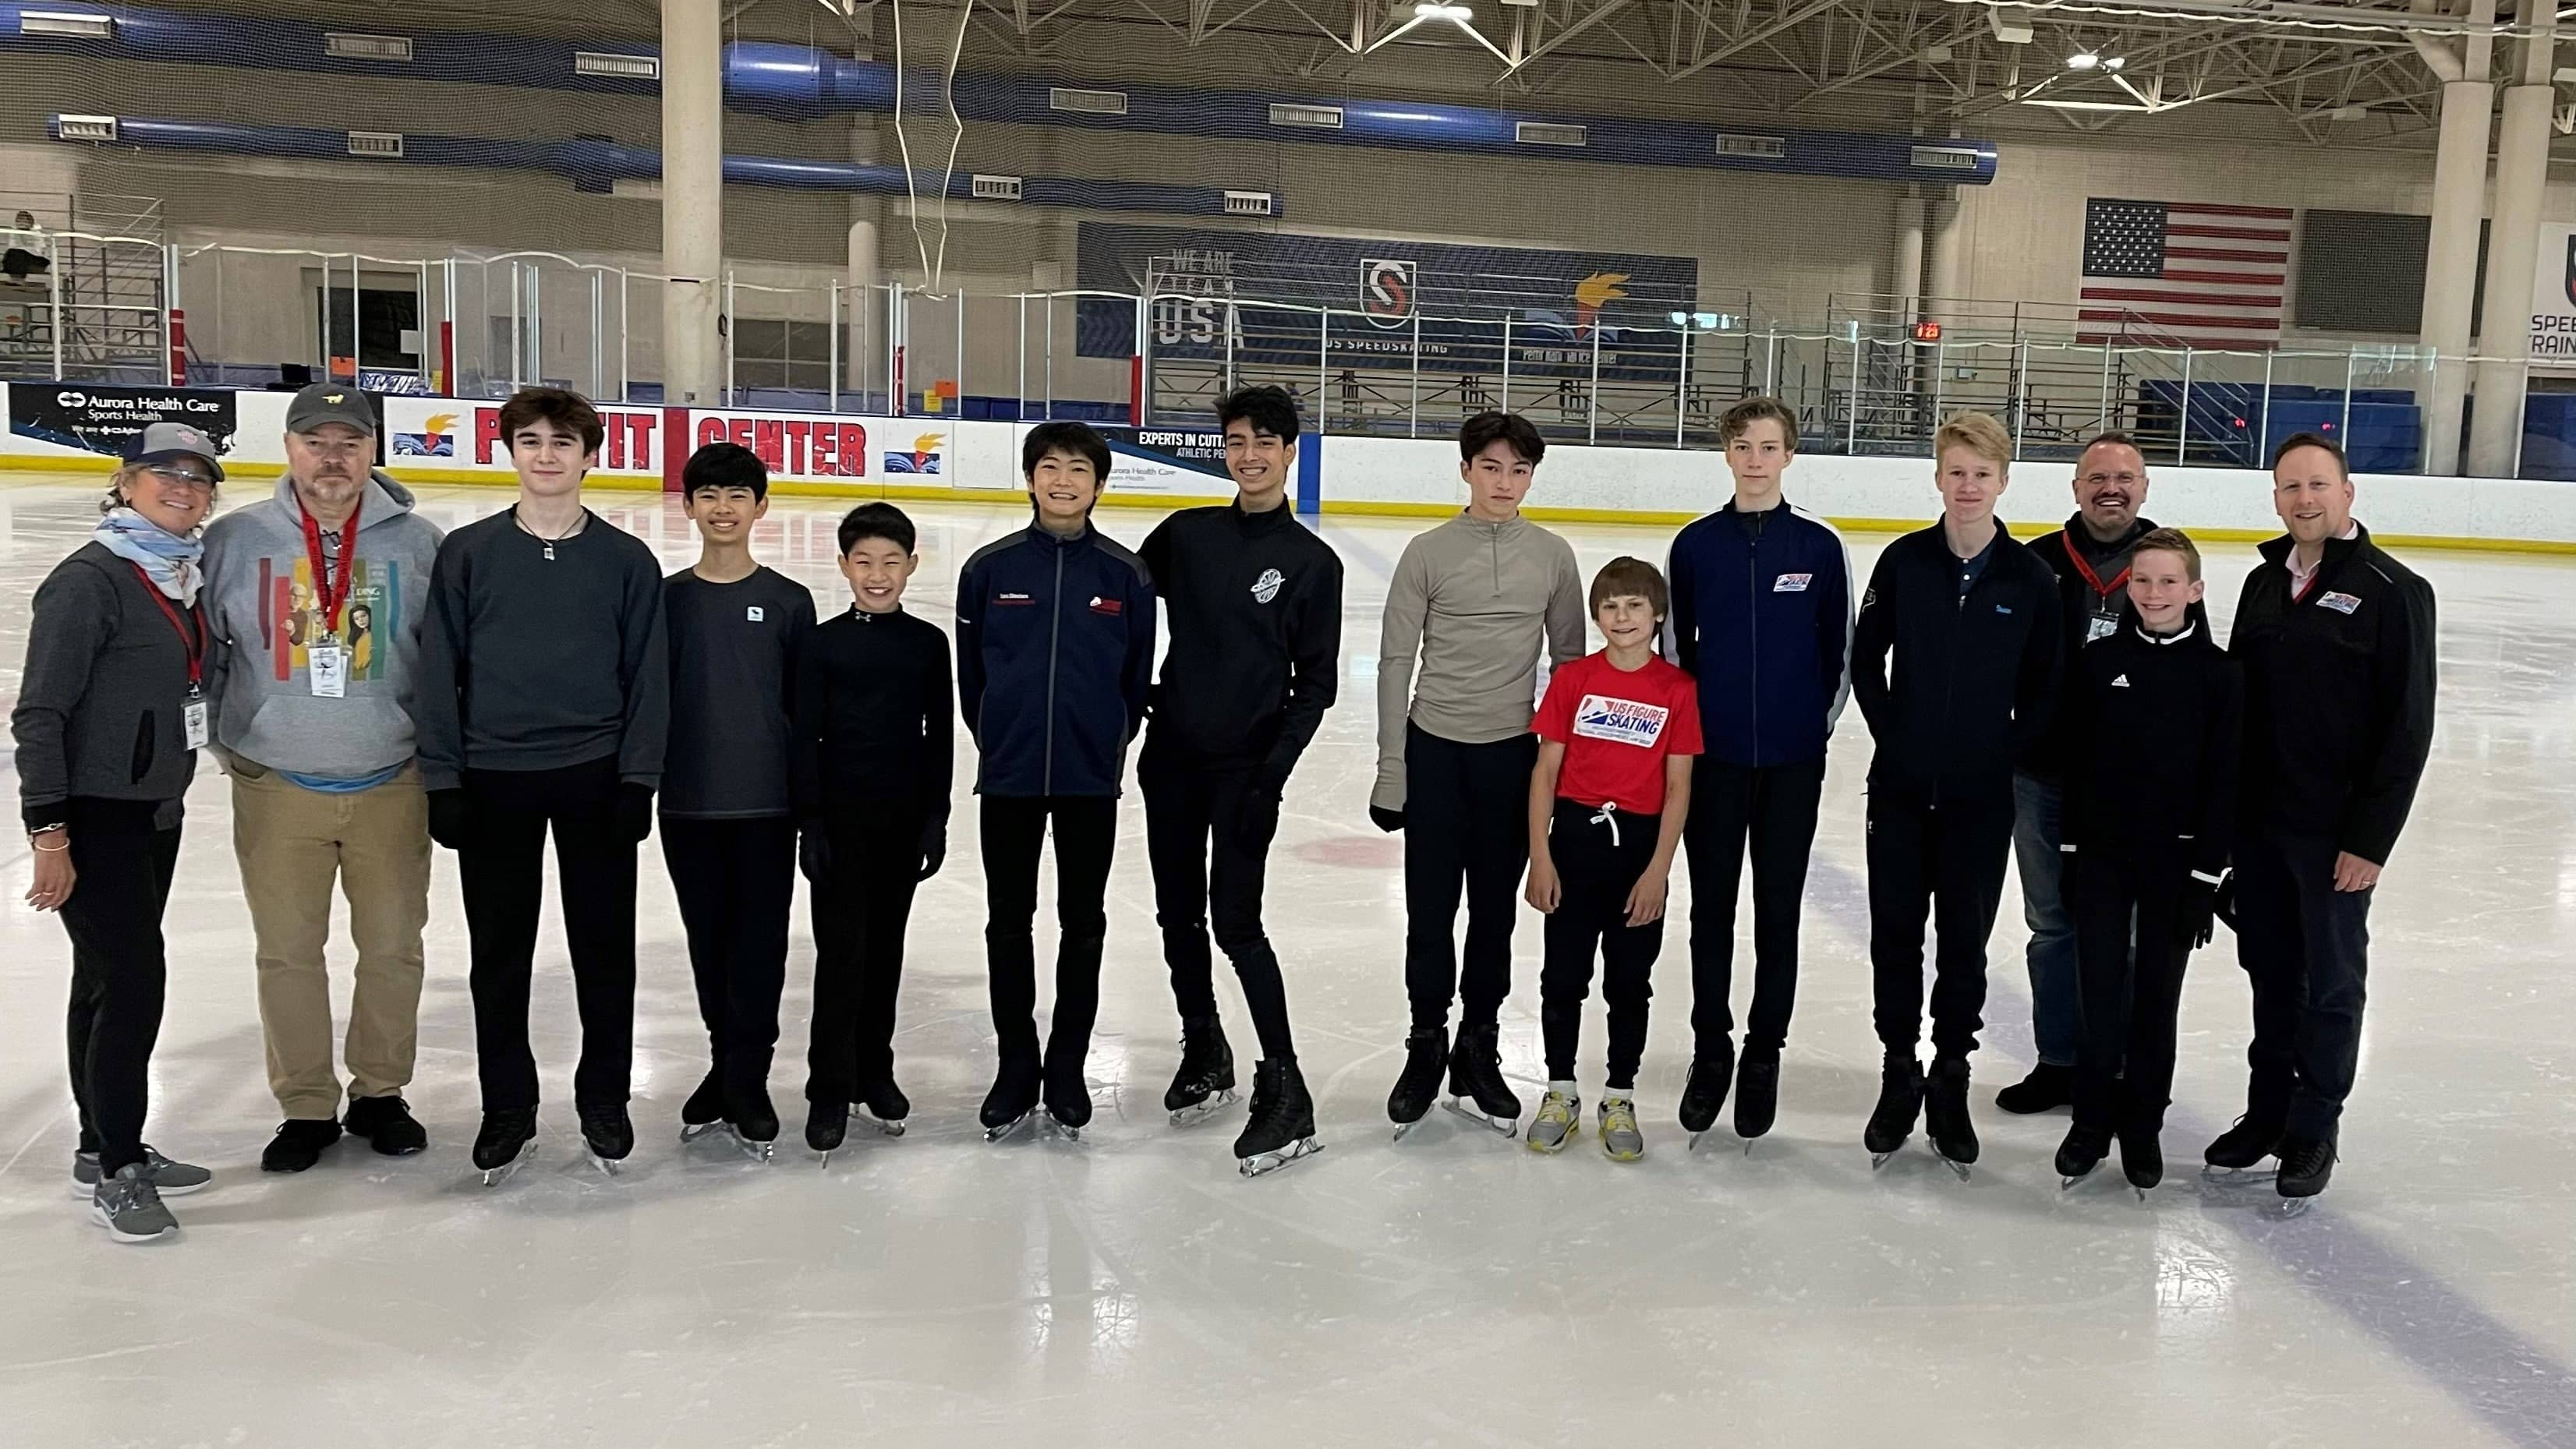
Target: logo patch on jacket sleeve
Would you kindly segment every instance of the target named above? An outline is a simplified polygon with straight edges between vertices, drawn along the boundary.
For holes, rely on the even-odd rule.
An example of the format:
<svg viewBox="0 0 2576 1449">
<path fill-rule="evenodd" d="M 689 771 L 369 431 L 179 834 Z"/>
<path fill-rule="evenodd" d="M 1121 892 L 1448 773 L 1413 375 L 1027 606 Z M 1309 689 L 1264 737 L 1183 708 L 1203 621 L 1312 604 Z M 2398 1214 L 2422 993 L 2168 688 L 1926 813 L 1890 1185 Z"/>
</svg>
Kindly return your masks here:
<svg viewBox="0 0 2576 1449">
<path fill-rule="evenodd" d="M 1116 617 L 1123 614 L 1123 601 L 1094 594 L 1089 600 L 1087 607 L 1096 614 L 1109 617 Z"/>
<path fill-rule="evenodd" d="M 2349 616 L 2354 614 L 2361 602 L 2360 597 L 2340 592 L 2327 592 L 2318 599 L 2319 606 Z"/>
<path fill-rule="evenodd" d="M 1272 602 L 1281 590 L 1285 581 L 1282 572 L 1275 568 L 1266 568 L 1251 586 L 1250 591 L 1258 602 L 1265 604 Z"/>
<path fill-rule="evenodd" d="M 1811 573 L 1784 573 L 1775 578 L 1774 592 L 1803 592 L 1807 590 L 1812 578 Z"/>
</svg>

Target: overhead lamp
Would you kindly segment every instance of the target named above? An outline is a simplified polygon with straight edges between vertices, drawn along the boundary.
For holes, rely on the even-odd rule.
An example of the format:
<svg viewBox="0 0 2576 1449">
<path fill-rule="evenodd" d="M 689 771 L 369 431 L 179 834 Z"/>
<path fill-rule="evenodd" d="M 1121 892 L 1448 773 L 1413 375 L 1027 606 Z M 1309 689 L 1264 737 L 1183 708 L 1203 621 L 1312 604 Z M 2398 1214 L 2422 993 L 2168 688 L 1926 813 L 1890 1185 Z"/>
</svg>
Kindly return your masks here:
<svg viewBox="0 0 2576 1449">
<path fill-rule="evenodd" d="M 2125 66 L 2125 58 L 2120 56 L 2110 56 L 2101 58 L 2101 68 L 2107 71 L 2119 71 Z"/>
<path fill-rule="evenodd" d="M 2065 60 L 2066 67 L 2071 70 L 2084 71 L 2092 70 L 2101 65 L 2102 59 L 2098 54 L 2089 50 L 2083 50 L 2070 55 Z"/>
<path fill-rule="evenodd" d="M 1473 14 L 1471 7 L 1461 4 L 1434 3 L 1434 0 L 1425 0 L 1415 5 L 1413 14 L 1419 19 L 1442 19 L 1460 22 L 1472 20 Z"/>
</svg>

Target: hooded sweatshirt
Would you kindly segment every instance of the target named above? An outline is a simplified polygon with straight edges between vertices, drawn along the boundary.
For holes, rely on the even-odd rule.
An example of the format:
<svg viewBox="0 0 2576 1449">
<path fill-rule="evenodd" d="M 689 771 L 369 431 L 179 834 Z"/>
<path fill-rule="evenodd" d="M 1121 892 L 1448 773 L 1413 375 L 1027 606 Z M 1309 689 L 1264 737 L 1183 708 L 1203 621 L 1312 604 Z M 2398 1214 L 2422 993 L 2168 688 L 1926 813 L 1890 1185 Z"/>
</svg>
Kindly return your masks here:
<svg viewBox="0 0 2576 1449">
<path fill-rule="evenodd" d="M 443 531 L 414 512 L 414 495 L 381 470 L 372 472 L 358 505 L 354 560 L 344 563 L 346 544 L 337 532 L 321 533 L 322 555 L 335 585 L 347 566 L 349 583 L 336 634 L 346 654 L 344 697 L 314 695 L 306 649 L 328 631 L 303 529 L 303 512 L 290 477 L 281 477 L 273 497 L 226 514 L 207 529 L 205 602 L 215 641 L 209 657 L 210 692 L 216 701 L 214 741 L 224 754 L 317 788 L 372 781 L 408 764 L 415 756 L 414 691 L 430 573 Z"/>
<path fill-rule="evenodd" d="M 1529 733 L 1537 695 L 1537 663 L 1543 643 L 1552 668 L 1586 653 L 1585 591 L 1571 547 L 1559 536 L 1517 516 L 1496 524 L 1461 513 L 1409 542 L 1391 579 L 1384 611 L 1377 681 L 1379 767 L 1371 805 L 1400 812 L 1407 800 L 1404 751 L 1408 719 L 1432 736 L 1463 744 L 1490 743 Z"/>
</svg>

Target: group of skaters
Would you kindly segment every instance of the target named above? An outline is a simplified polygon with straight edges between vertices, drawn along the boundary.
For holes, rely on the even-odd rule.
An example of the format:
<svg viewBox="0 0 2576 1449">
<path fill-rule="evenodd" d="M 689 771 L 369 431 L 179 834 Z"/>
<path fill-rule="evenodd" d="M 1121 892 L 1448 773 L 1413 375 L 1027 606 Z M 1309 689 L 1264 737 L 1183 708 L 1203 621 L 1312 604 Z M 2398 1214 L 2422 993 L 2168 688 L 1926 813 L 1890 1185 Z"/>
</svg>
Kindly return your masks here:
<svg viewBox="0 0 2576 1449">
<path fill-rule="evenodd" d="M 882 501 L 850 509 L 836 538 L 849 604 L 819 620 L 811 591 L 752 556 L 769 480 L 750 450 L 712 443 L 686 461 L 681 494 L 701 556 L 665 580 L 649 547 L 583 505 L 604 434 L 595 408 L 568 390 L 523 389 L 499 413 L 520 490 L 512 506 L 445 536 L 379 468 L 374 412 L 354 388 L 320 383 L 292 399 L 275 493 L 210 522 L 224 470 L 213 442 L 186 424 L 150 425 L 111 482 L 97 529 L 38 589 L 14 731 L 37 909 L 60 912 L 73 946 L 68 1042 L 80 1133 L 72 1180 L 98 1222 L 127 1242 L 175 1231 L 165 1199 L 211 1181 L 142 1140 L 185 793 L 202 750 L 228 775 L 271 1088 L 283 1111 L 262 1168 L 306 1171 L 348 1134 L 393 1157 L 428 1145 L 410 1106 L 432 843 L 458 857 L 483 1117 L 471 1157 L 490 1183 L 528 1160 L 541 1098 L 528 1014 L 549 837 L 581 1029 L 572 1100 L 586 1150 L 606 1169 L 630 1155 L 639 847 L 656 829 L 685 927 L 710 1066 L 679 1112 L 684 1139 L 718 1131 L 763 1158 L 783 1130 L 770 1091 L 798 873 L 815 940 L 803 1142 L 828 1158 L 861 1114 L 889 1136 L 906 1126 L 894 1046 L 909 910 L 947 855 L 955 722 L 972 737 L 997 1071 L 979 1114 L 986 1135 L 1085 1129 L 1110 871 L 1131 747 L 1182 1054 L 1163 1106 L 1184 1126 L 1240 1099 L 1212 973 L 1221 950 L 1238 978 L 1259 1050 L 1235 1157 L 1255 1176 L 1320 1150 L 1262 894 L 1285 787 L 1337 695 L 1343 567 L 1288 505 L 1301 428 L 1290 393 L 1246 387 L 1216 407 L 1234 501 L 1170 514 L 1132 551 L 1093 525 L 1113 453 L 1084 423 L 1035 426 L 1021 451 L 1031 517 L 959 569 L 953 640 L 903 605 L 920 553 L 912 520 Z M 2211 636 L 2194 542 L 2147 520 L 2144 458 L 2117 433 L 2083 449 L 2066 527 L 2026 548 L 1996 520 L 2012 445 L 1993 418 L 1963 413 L 1936 436 L 1941 522 L 1892 542 L 1859 588 L 1840 535 L 1783 493 L 1799 440 L 1789 408 L 1754 397 L 1721 421 L 1734 498 L 1678 535 L 1665 567 L 1622 556 L 1583 583 L 1569 544 L 1522 514 L 1547 444 L 1524 417 L 1489 411 L 1460 429 L 1465 508 L 1403 550 L 1382 617 L 1373 823 L 1403 836 L 1409 1035 L 1387 1110 L 1401 1138 L 1437 1100 L 1508 1135 L 1522 1130 L 1497 1043 L 1520 901 L 1545 914 L 1540 1018 L 1547 1080 L 1525 1140 L 1553 1153 L 1581 1135 L 1580 1022 L 1598 969 L 1610 1038 L 1593 1128 L 1611 1159 L 1644 1155 L 1635 1092 L 1672 864 L 1689 858 L 1693 1058 L 1678 1116 L 1695 1144 L 1727 1106 L 1747 1143 L 1772 1129 L 1797 982 L 1799 918 L 1831 735 L 1854 695 L 1875 741 L 1866 813 L 1874 1016 L 1886 1063 L 1864 1144 L 1881 1163 L 1917 1130 L 1964 1176 L 1978 1151 L 1967 1094 L 2007 853 L 2019 856 L 2040 1064 L 1998 1099 L 2009 1112 L 2074 1111 L 2056 1166 L 2072 1182 L 2111 1154 L 2141 1192 L 2158 1181 L 2184 965 L 2226 918 L 2255 996 L 2246 1113 L 2205 1152 L 2213 1170 L 2277 1162 L 2284 1197 L 2324 1189 L 2358 1053 L 2369 904 L 2428 755 L 2435 683 L 2432 592 L 2354 523 L 2346 460 L 2325 438 L 2293 437 L 2273 461 L 2280 536 L 2247 580 L 2228 649 Z M 1051 837 L 1058 927 L 1053 1008 L 1039 1033 L 1034 915 Z M 1750 857 L 1755 976 L 1740 1057 L 1731 1007 L 1737 897 Z M 339 1057 L 325 960 L 336 886 L 358 957 Z M 1929 1070 L 1922 1063 L 1925 925 L 1933 934 Z"/>
</svg>

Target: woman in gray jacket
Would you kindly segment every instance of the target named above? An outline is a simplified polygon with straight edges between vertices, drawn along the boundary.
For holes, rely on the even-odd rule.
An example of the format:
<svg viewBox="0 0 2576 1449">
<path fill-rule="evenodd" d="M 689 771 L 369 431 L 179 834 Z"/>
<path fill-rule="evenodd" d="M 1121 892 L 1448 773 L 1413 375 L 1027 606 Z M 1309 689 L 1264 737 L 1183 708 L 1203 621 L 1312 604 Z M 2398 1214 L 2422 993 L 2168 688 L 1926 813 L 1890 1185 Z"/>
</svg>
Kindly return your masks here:
<svg viewBox="0 0 2576 1449">
<path fill-rule="evenodd" d="M 202 530 L 223 475 L 213 443 L 193 426 L 160 422 L 145 429 L 135 456 L 115 475 L 93 538 L 55 568 L 36 592 L 19 701 L 11 717 L 24 816 L 35 863 L 29 904 L 61 914 L 74 948 L 68 1031 L 70 1074 L 81 1126 L 72 1182 L 90 1199 L 92 1215 L 120 1241 L 145 1241 L 176 1230 L 160 1196 L 200 1189 L 212 1174 L 162 1157 L 142 1141 L 150 1061 L 162 1017 L 166 969 L 161 923 L 178 855 L 182 801 L 210 727 L 203 679 L 208 628 L 198 602 Z"/>
</svg>

